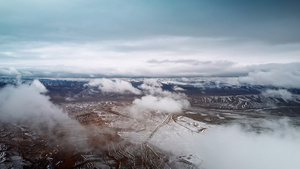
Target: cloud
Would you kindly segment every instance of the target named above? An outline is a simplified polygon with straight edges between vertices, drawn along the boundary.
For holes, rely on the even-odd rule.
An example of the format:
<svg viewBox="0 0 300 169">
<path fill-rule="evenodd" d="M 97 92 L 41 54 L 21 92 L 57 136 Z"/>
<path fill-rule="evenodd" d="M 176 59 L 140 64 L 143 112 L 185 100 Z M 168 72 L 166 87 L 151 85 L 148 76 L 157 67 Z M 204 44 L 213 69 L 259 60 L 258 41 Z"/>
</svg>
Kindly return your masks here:
<svg viewBox="0 0 300 169">
<path fill-rule="evenodd" d="M 163 112 L 168 113 L 180 113 L 184 108 L 188 108 L 190 104 L 189 103 L 187 100 L 178 100 L 173 98 L 163 97 L 157 97 L 150 95 L 146 95 L 148 96 L 145 96 L 140 99 L 135 99 L 132 106 L 138 109 Z"/>
<path fill-rule="evenodd" d="M 210 64 L 213 62 L 209 61 L 203 61 L 188 59 L 171 60 L 158 60 L 152 59 L 154 60 L 149 60 L 146 62 L 151 63 L 159 64 L 168 63 L 182 64 L 197 65 Z"/>
<path fill-rule="evenodd" d="M 188 155 L 192 154 L 191 161 L 194 161 L 201 168 L 228 169 L 238 169 L 242 168 L 246 169 L 261 168 L 266 168 L 279 169 L 283 168 L 296 169 L 300 167 L 300 163 L 297 158 L 300 154 L 300 135 L 299 126 L 298 128 L 289 123 L 292 121 L 285 119 L 278 119 L 280 120 L 273 121 L 261 120 L 258 124 L 261 129 L 263 130 L 257 133 L 255 127 L 248 126 L 246 131 L 244 127 L 236 125 L 220 126 L 212 126 L 201 133 L 195 133 L 188 130 L 173 123 L 170 123 L 160 128 L 150 141 L 150 142 L 165 151 L 173 153 L 175 157 L 171 160 L 178 160 L 179 156 Z"/>
<path fill-rule="evenodd" d="M 146 87 L 147 86 L 157 88 L 163 87 L 162 86 L 161 82 L 157 79 L 153 78 L 149 78 L 151 79 L 144 79 L 143 81 L 143 85 L 139 86 L 141 87 L 145 86 Z"/>
<path fill-rule="evenodd" d="M 129 4 L 122 1 L 111 2 L 109 1 L 77 1 L 71 4 L 55 0 L 39 2 L 32 0 L 24 2 L 20 0 L 15 1 L 2 4 L 0 8 L 0 15 L 1 25 L 3 25 L 2 34 L 15 39 L 28 41 L 33 40 L 40 41 L 41 39 L 49 41 L 66 41 L 71 40 L 84 42 L 88 40 L 109 39 L 120 39 L 159 36 L 165 35 L 174 36 L 209 37 L 232 37 L 258 39 L 265 41 L 281 43 L 292 42 L 299 42 L 299 36 L 297 31 L 299 27 L 297 20 L 299 13 L 296 7 L 300 4 L 295 1 L 287 3 L 283 3 L 278 1 L 266 1 L 262 4 L 255 1 L 248 3 L 241 4 L 233 1 L 219 6 L 222 1 L 213 2 L 207 1 L 190 1 L 188 4 L 181 0 L 176 3 L 164 2 L 145 2 L 133 1 Z M 178 11 L 186 11 L 183 13 L 178 14 Z M 19 10 L 18 6 L 22 6 L 22 10 Z M 254 8 L 256 13 L 251 12 Z M 44 22 L 47 17 L 47 23 Z M 90 12 L 86 12 L 87 8 Z M 233 31 L 232 27 L 236 27 Z"/>
<path fill-rule="evenodd" d="M 140 69 L 138 73 L 144 73 L 144 75 L 160 76 L 174 77 L 172 76 L 185 77 L 190 77 L 188 80 L 192 80 L 194 84 L 198 80 L 200 85 L 200 81 L 208 81 L 206 82 L 214 81 L 216 85 L 220 84 L 229 86 L 232 85 L 238 86 L 245 85 L 253 85 L 270 86 L 284 88 L 300 88 L 300 63 L 270 64 L 264 64 L 244 66 L 236 66 L 232 63 L 226 64 L 227 62 L 209 62 L 205 65 L 201 65 L 201 67 L 188 65 L 184 63 L 184 64 L 179 66 L 173 63 L 160 63 L 157 65 L 153 65 L 150 67 L 145 67 L 145 69 Z M 145 80 L 143 84 L 138 87 L 143 90 L 149 94 L 159 93 L 163 93 L 168 94 L 168 91 L 164 91 L 160 89 L 161 83 L 156 79 L 148 79 L 150 80 Z M 196 77 L 203 75 L 204 77 Z M 197 76 L 193 77 L 190 76 Z"/>
<path fill-rule="evenodd" d="M 187 108 L 191 105 L 190 104 L 185 94 L 167 91 L 162 89 L 162 83 L 157 79 L 144 79 L 144 80 L 143 84 L 138 87 L 143 91 L 144 94 L 146 95 L 141 98 L 138 98 L 133 101 L 131 106 L 128 108 L 129 114 L 137 118 L 144 118 L 149 115 L 150 112 L 161 113 L 178 113 L 182 112 L 182 110 Z"/>
<path fill-rule="evenodd" d="M 195 85 L 199 85 L 200 86 L 205 84 L 208 85 L 212 82 L 216 83 L 216 88 L 220 84 L 229 86 L 233 85 L 237 86 L 246 85 L 253 85 L 270 86 L 282 88 L 300 88 L 300 62 L 295 63 L 275 64 L 266 64 L 252 65 L 232 68 L 231 72 L 226 72 L 224 69 L 224 77 L 212 76 L 214 77 L 192 77 L 185 80 L 187 82 L 191 82 Z M 232 73 L 236 70 L 236 74 Z"/>
<path fill-rule="evenodd" d="M 200 145 L 195 142 L 194 145 L 204 159 L 203 165 L 207 168 L 230 168 L 234 169 L 241 168 L 279 168 L 288 168 L 295 169 L 300 167 L 300 162 L 295 158 L 299 155 L 300 145 L 299 143 L 300 139 L 299 130 L 291 126 L 287 126 L 284 124 L 276 125 L 280 122 L 273 122 L 268 124 L 270 128 L 274 130 L 274 133 L 264 133 L 260 134 L 250 133 L 246 133 L 239 128 L 233 126 L 222 128 L 207 134 L 201 139 L 197 140 Z"/>
<path fill-rule="evenodd" d="M 175 99 L 185 99 L 187 98 L 185 94 L 184 93 L 176 92 L 172 92 L 165 90 L 162 89 L 162 84 L 159 80 L 154 78 L 149 78 L 151 79 L 144 79 L 144 80 L 143 84 L 138 87 L 143 90 L 143 91 L 146 95 L 150 95 L 162 97 L 167 97 Z"/>
<path fill-rule="evenodd" d="M 6 67 L 2 68 L 0 66 L 0 75 L 9 76 L 15 76 L 20 74 L 20 72 L 15 69 L 16 68 L 12 67 L 4 68 Z"/>
<path fill-rule="evenodd" d="M 43 120 L 49 120 L 49 126 L 54 126 L 55 121 L 61 119 L 67 119 L 67 115 L 49 101 L 49 97 L 41 94 L 46 91 L 45 87 L 38 81 L 36 80 L 30 84 L 21 84 L 16 87 L 12 86 L 7 86 L 1 89 L 0 101 L 1 105 L 1 119 L 9 121 L 27 120 L 31 118 L 35 119 L 36 118 L 40 118 Z M 34 124 L 34 119 L 33 122 Z"/>
<path fill-rule="evenodd" d="M 186 90 L 182 88 L 177 86 L 175 86 L 174 85 L 173 90 L 178 91 L 184 91 Z"/>
<path fill-rule="evenodd" d="M 32 87 L 36 89 L 36 91 L 42 94 L 42 93 L 46 93 L 47 91 L 46 87 L 38 80 L 36 78 L 31 84 Z"/>
<path fill-rule="evenodd" d="M 67 113 L 63 112 L 63 110 L 58 107 L 51 102 L 49 97 L 43 94 L 47 91 L 45 87 L 37 80 L 35 80 L 29 84 L 28 83 L 18 84 L 16 86 L 12 86 L 8 85 L 0 89 L 0 123 L 9 123 L 27 126 L 34 132 L 36 132 L 42 135 L 46 135 L 49 139 L 53 139 L 54 144 L 61 144 L 67 147 L 70 146 L 74 149 L 79 149 L 84 151 L 89 149 L 87 141 L 88 134 L 87 130 L 76 121 L 70 118 Z M 64 135 L 59 135 L 60 131 L 64 133 Z"/>
<path fill-rule="evenodd" d="M 292 93 L 291 93 L 285 89 L 281 89 L 277 90 L 268 89 L 261 94 L 267 97 L 280 98 L 281 98 L 287 101 L 292 100 L 293 96 Z"/>
<path fill-rule="evenodd" d="M 205 38 L 186 36 L 157 36 L 138 39 L 112 40 L 105 40 L 82 43 L 74 42 L 61 42 L 57 43 L 44 41 L 40 42 L 27 42 L 5 43 L 0 45 L 0 50 L 6 51 L 0 58 L 0 66 L 7 71 L 12 66 L 23 76 L 29 76 L 68 77 L 72 76 L 81 77 L 88 77 L 92 74 L 96 77 L 130 77 L 134 76 L 151 77 L 186 76 L 245 76 L 251 72 L 265 70 L 263 66 L 270 68 L 267 63 L 278 63 L 277 66 L 282 68 L 287 63 L 296 62 L 300 62 L 299 57 L 300 52 L 299 44 L 295 44 L 277 45 L 254 41 L 250 41 L 231 38 Z M 7 58 L 7 54 L 17 56 Z"/>
<path fill-rule="evenodd" d="M 120 94 L 126 93 L 141 94 L 141 91 L 138 89 L 133 87 L 131 83 L 128 82 L 123 80 L 117 79 L 112 80 L 103 78 L 104 79 L 98 79 L 90 80 L 88 84 L 86 85 L 90 86 L 97 87 L 103 92 L 118 93 L 122 93 Z"/>
<path fill-rule="evenodd" d="M 262 85 L 279 87 L 292 88 L 300 88 L 300 63 L 293 63 L 289 64 L 277 64 L 263 65 L 257 66 L 257 68 L 254 67 L 254 71 L 248 72 L 250 73 L 246 76 L 238 78 L 240 83 L 245 83 L 253 85 Z"/>
</svg>

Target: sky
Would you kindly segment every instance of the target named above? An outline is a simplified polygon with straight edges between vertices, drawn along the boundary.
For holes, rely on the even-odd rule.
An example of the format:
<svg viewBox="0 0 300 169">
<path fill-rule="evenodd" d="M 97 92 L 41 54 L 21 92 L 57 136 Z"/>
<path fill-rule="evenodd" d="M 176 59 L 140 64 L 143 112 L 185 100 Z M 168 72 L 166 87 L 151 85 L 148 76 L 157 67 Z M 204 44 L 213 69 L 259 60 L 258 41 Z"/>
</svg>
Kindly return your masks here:
<svg viewBox="0 0 300 169">
<path fill-rule="evenodd" d="M 157 0 L 112 0 L 108 1 L 100 0 L 74 0 L 70 1 L 52 0 L 0 0 L 0 76 L 13 76 L 20 75 L 24 76 L 57 77 L 101 77 L 105 76 L 136 77 L 201 76 L 251 77 L 260 73 L 285 72 L 300 81 L 300 21 L 300 1 L 256 0 L 249 1 L 243 0 L 167 0 L 163 1 Z"/>
</svg>

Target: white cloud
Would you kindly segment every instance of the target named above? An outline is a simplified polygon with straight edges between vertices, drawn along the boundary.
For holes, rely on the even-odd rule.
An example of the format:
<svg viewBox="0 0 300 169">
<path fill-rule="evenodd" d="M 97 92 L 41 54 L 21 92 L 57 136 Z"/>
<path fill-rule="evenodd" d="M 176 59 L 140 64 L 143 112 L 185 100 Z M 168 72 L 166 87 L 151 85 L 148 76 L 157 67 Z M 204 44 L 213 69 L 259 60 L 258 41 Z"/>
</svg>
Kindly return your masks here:
<svg viewBox="0 0 300 169">
<path fill-rule="evenodd" d="M 129 108 L 129 113 L 133 116 L 137 118 L 145 118 L 148 114 L 149 112 L 153 111 L 163 113 L 178 113 L 182 112 L 182 110 L 187 108 L 191 105 L 187 99 L 186 95 L 182 93 L 177 93 L 164 90 L 162 88 L 163 85 L 161 83 L 158 79 L 144 79 L 144 83 L 138 87 L 144 92 L 146 96 L 141 97 L 143 98 L 138 98 L 134 100 L 132 104 Z"/>
<path fill-rule="evenodd" d="M 300 162 L 298 158 L 300 155 L 300 133 L 299 129 L 289 124 L 287 120 L 283 119 L 276 121 L 261 121 L 260 126 L 266 129 L 272 129 L 270 130 L 263 131 L 259 134 L 245 131 L 242 127 L 230 125 L 231 126 L 212 126 L 202 133 L 194 133 L 183 127 L 178 126 L 177 124 L 169 123 L 158 130 L 153 137 L 150 142 L 162 149 L 175 155 L 174 160 L 178 160 L 179 156 L 192 154 L 191 161 L 195 160 L 196 164 L 201 168 L 226 169 L 251 169 L 255 168 L 276 169 L 286 168 L 293 169 L 298 169 L 300 166 Z"/>
<path fill-rule="evenodd" d="M 175 86 L 174 85 L 173 90 L 178 91 L 184 91 L 186 90 L 182 88 L 177 86 Z"/>
<path fill-rule="evenodd" d="M 150 95 L 146 95 L 148 96 L 145 96 L 140 99 L 135 99 L 132 106 L 138 109 L 145 110 L 165 112 L 166 113 L 179 113 L 183 110 L 182 109 L 190 107 L 189 106 L 189 102 L 186 100 L 177 100 L 172 98 L 164 97 L 157 97 Z M 143 112 L 142 110 L 141 113 Z"/>
<path fill-rule="evenodd" d="M 40 93 L 46 93 L 47 91 L 46 87 L 38 80 L 36 78 L 31 84 L 32 87 L 36 88 L 36 92 L 37 91 Z"/>
<path fill-rule="evenodd" d="M 46 89 L 37 79 L 30 84 L 19 84 L 16 86 L 6 86 L 0 90 L 0 122 L 4 122 L 23 125 L 28 127 L 34 132 L 36 132 L 42 135 L 46 135 L 54 140 L 59 142 L 59 144 L 63 144 L 66 146 L 76 146 L 71 148 L 79 149 L 84 151 L 88 149 L 86 139 L 88 135 L 88 131 L 76 121 L 70 118 L 67 113 L 64 112 L 58 107 L 49 101 L 50 98 L 42 93 L 46 92 Z M 65 135 L 59 137 L 56 132 L 58 128 L 61 131 L 65 132 Z"/>
<path fill-rule="evenodd" d="M 161 82 L 157 79 L 153 78 L 149 79 L 145 79 L 143 80 L 143 84 L 149 86 L 157 88 L 157 87 L 161 87 L 162 86 Z"/>
<path fill-rule="evenodd" d="M 285 89 L 274 90 L 268 89 L 261 94 L 267 97 L 281 98 L 287 101 L 292 99 L 293 97 L 292 93 L 291 93 Z"/>
<path fill-rule="evenodd" d="M 140 90 L 141 88 L 145 94 L 150 95 L 162 97 L 167 97 L 175 99 L 186 99 L 186 95 L 182 93 L 171 92 L 166 90 L 163 90 L 162 88 L 162 84 L 158 79 L 152 78 L 154 79 L 144 79 L 144 80 L 143 84 L 139 86 Z"/>
<path fill-rule="evenodd" d="M 123 94 L 124 93 L 128 93 L 141 94 L 141 91 L 138 89 L 133 87 L 131 83 L 128 82 L 123 80 L 117 79 L 112 80 L 103 78 L 104 79 L 98 79 L 90 80 L 90 82 L 86 85 L 91 86 L 98 87 L 100 90 L 104 92 L 119 93 Z"/>
<path fill-rule="evenodd" d="M 99 41 L 84 43 L 65 43 L 35 42 L 7 44 L 0 46 L 3 50 L 11 49 L 7 52 L 14 53 L 18 58 L 10 58 L 0 59 L 0 66 L 6 69 L 10 67 L 14 67 L 23 75 L 37 74 L 44 75 L 58 75 L 63 72 L 67 75 L 79 74 L 88 76 L 92 73 L 96 78 L 100 75 L 111 76 L 149 76 L 153 77 L 170 76 L 239 76 L 254 72 L 254 65 L 273 63 L 283 63 L 300 62 L 299 57 L 299 44 L 287 45 L 275 45 L 256 42 L 242 42 L 234 39 L 226 38 L 202 38 L 170 36 L 130 40 L 121 40 Z"/>
<path fill-rule="evenodd" d="M 21 72 L 17 71 L 17 69 L 13 67 L 4 68 L 6 67 L 2 68 L 0 68 L 0 75 L 4 75 L 8 76 L 15 75 L 19 75 L 20 73 Z"/>
<path fill-rule="evenodd" d="M 299 63 L 295 63 L 293 64 L 287 64 L 279 65 L 281 64 L 269 65 L 263 65 L 259 66 L 258 70 L 252 71 L 247 75 L 249 76 L 240 77 L 239 80 L 240 83 L 245 83 L 253 85 L 267 85 L 279 87 L 294 88 L 299 88 L 300 86 L 300 74 Z"/>
<path fill-rule="evenodd" d="M 34 80 L 30 85 L 26 84 L 21 84 L 15 87 L 13 86 L 7 86 L 1 89 L 0 93 L 0 98 L 1 120 L 7 121 L 32 120 L 32 124 L 37 123 L 41 123 L 41 121 L 46 122 L 44 125 L 48 125 L 52 127 L 55 126 L 55 123 L 64 121 L 65 120 L 70 120 L 67 115 L 67 114 L 62 112 L 59 108 L 50 102 L 48 97 L 42 94 L 47 91 L 45 87 L 38 80 Z"/>
<path fill-rule="evenodd" d="M 275 130 L 275 133 L 261 133 L 263 134 L 246 133 L 237 127 L 232 127 L 234 126 L 219 129 L 208 133 L 202 138 L 193 143 L 195 147 L 200 153 L 204 160 L 203 166 L 207 168 L 213 168 L 217 169 L 226 168 L 236 169 L 241 168 L 247 169 L 260 168 L 267 168 L 278 169 L 283 168 L 296 169 L 300 167 L 300 162 L 296 159 L 299 155 L 300 145 L 299 143 L 300 139 L 299 130 L 292 127 L 292 126 L 282 129 L 281 126 L 276 126 L 274 121 L 271 128 Z"/>
</svg>

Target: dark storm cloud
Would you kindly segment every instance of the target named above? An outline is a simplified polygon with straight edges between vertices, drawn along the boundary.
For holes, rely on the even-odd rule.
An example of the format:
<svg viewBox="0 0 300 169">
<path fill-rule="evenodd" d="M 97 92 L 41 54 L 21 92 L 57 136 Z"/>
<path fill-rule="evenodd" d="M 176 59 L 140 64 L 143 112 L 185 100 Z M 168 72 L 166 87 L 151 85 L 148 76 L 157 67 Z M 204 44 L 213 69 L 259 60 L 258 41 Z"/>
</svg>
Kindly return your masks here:
<svg viewBox="0 0 300 169">
<path fill-rule="evenodd" d="M 111 0 L 113 1 L 93 0 L 89 1 L 77 0 L 71 2 L 54 0 L 55 1 L 41 1 L 33 0 L 23 1 L 19 0 L 11 1 L 0 0 L 0 37 L 2 41 L 12 40 L 16 40 L 28 41 L 33 40 L 37 41 L 41 40 L 45 41 L 85 41 L 107 39 L 123 39 L 164 35 L 179 36 L 222 37 L 252 38 L 276 43 L 295 42 L 299 42 L 300 38 L 298 31 L 300 27 L 298 20 L 300 13 L 297 8 L 300 4 L 300 1 L 279 1 L 275 0 L 259 1 L 243 1 L 231 0 L 227 1 L 215 0 L 210 1 L 204 0 L 194 0 L 187 2 L 182 0 L 168 1 L 139 1 L 135 0 L 123 1 Z"/>
</svg>

